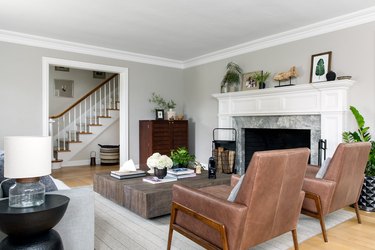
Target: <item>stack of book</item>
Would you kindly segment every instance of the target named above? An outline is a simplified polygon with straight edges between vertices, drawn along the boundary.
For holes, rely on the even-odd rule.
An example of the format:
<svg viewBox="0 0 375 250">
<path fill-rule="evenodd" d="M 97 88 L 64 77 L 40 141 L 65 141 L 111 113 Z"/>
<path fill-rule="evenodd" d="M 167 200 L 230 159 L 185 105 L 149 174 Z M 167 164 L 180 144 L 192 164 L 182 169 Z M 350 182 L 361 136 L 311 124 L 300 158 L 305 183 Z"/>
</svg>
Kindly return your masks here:
<svg viewBox="0 0 375 250">
<path fill-rule="evenodd" d="M 134 171 L 111 171 L 110 175 L 115 178 L 120 179 L 125 179 L 130 178 L 141 177 L 146 175 L 146 172 L 142 170 L 136 170 Z"/>
<path fill-rule="evenodd" d="M 143 181 L 146 182 L 153 184 L 165 183 L 168 182 L 177 181 L 177 178 L 171 177 L 167 175 L 168 176 L 166 176 L 162 179 L 158 179 L 158 177 L 154 176 L 150 176 L 143 178 Z"/>
<path fill-rule="evenodd" d="M 167 172 L 167 176 L 173 177 L 179 179 L 193 177 L 197 176 L 193 169 L 183 168 L 172 168 L 174 169 L 169 169 Z"/>
</svg>

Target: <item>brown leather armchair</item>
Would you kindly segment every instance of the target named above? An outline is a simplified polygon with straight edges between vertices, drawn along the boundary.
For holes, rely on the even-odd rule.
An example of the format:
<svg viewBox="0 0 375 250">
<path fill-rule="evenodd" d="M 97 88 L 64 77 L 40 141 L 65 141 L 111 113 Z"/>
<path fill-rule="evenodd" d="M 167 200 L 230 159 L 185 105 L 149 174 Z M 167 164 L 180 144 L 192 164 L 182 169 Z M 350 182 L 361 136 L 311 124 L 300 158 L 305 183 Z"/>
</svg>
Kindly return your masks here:
<svg viewBox="0 0 375 250">
<path fill-rule="evenodd" d="M 306 192 L 301 213 L 311 216 L 320 220 L 323 237 L 325 242 L 328 242 L 327 235 L 325 227 L 324 216 L 330 213 L 349 205 L 354 205 L 357 217 L 358 223 L 361 223 L 358 207 L 357 203 L 363 183 L 364 177 L 364 171 L 369 155 L 371 144 L 367 142 L 360 142 L 356 143 L 341 143 L 337 148 L 328 166 L 327 172 L 321 180 L 315 177 L 320 168 L 316 166 L 308 165 L 302 189 Z"/>
<path fill-rule="evenodd" d="M 238 177 L 232 176 L 232 184 L 207 187 L 199 189 L 194 189 L 178 184 L 173 185 L 173 194 L 171 216 L 167 249 L 171 248 L 173 229 L 208 249 L 246 249 L 292 230 L 295 249 L 298 249 L 296 229 L 304 194 L 301 189 L 309 155 L 309 149 L 305 148 L 293 149 L 256 152 L 253 156 L 234 202 L 227 201 L 227 199 Z"/>
</svg>

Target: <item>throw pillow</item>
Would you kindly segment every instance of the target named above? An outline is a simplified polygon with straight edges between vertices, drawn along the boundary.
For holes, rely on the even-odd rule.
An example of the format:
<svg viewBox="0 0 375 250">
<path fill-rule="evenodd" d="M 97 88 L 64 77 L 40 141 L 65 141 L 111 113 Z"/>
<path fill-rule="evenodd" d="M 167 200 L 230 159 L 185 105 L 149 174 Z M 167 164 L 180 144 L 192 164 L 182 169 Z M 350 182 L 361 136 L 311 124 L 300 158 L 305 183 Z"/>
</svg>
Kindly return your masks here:
<svg viewBox="0 0 375 250">
<path fill-rule="evenodd" d="M 321 179 L 324 177 L 326 172 L 327 172 L 331 159 L 329 156 L 323 163 L 316 175 L 315 177 Z"/>
<path fill-rule="evenodd" d="M 232 190 L 227 200 L 231 202 L 235 202 L 233 201 L 235 200 L 241 185 L 245 175 L 242 175 L 237 183 Z"/>
</svg>

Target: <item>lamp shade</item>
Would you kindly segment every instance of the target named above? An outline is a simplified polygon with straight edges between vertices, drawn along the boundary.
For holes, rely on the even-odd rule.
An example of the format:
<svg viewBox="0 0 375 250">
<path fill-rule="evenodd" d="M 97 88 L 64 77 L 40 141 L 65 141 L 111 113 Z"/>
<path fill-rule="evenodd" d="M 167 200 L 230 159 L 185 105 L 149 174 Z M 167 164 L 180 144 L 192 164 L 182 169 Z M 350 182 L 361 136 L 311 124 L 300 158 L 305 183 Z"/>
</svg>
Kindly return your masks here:
<svg viewBox="0 0 375 250">
<path fill-rule="evenodd" d="M 38 177 L 48 175 L 51 173 L 51 137 L 16 136 L 4 137 L 4 176 L 8 178 L 27 178 Z"/>
</svg>

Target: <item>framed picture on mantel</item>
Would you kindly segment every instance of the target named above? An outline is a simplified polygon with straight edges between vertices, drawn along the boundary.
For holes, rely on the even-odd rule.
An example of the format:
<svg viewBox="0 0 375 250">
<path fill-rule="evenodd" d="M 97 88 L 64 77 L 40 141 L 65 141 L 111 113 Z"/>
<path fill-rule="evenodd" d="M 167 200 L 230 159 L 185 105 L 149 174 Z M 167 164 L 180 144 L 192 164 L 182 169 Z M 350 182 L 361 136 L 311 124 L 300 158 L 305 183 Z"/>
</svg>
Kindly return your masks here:
<svg viewBox="0 0 375 250">
<path fill-rule="evenodd" d="M 310 82 L 311 83 L 326 81 L 327 81 L 326 76 L 327 72 L 331 70 L 331 60 L 332 52 L 330 51 L 318 54 L 312 55 L 311 61 Z"/>
<path fill-rule="evenodd" d="M 242 87 L 241 89 L 242 91 L 251 90 L 259 89 L 259 87 L 256 80 L 255 81 L 254 74 L 257 73 L 262 73 L 262 71 L 255 71 L 253 72 L 249 72 L 242 75 Z"/>
</svg>

